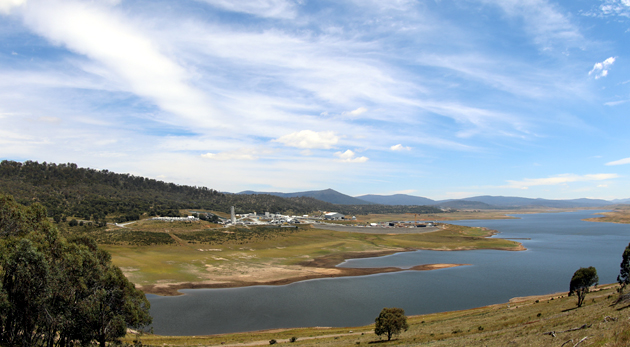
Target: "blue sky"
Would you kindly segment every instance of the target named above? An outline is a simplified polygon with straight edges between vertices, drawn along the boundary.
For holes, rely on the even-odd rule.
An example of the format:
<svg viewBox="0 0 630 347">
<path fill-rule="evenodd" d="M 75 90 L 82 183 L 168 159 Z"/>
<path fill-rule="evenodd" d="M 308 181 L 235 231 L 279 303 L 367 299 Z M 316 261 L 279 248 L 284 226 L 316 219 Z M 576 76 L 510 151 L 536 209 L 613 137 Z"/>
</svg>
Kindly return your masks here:
<svg viewBox="0 0 630 347">
<path fill-rule="evenodd" d="M 570 1 L 522 0 L 335 0 L 246 0 L 146 1 L 124 0 L 0 0 L 0 159 L 72 162 L 78 165 L 233 192 L 247 190 L 288 192 L 332 188 L 350 195 L 403 193 L 438 199 L 491 195 L 560 199 L 585 197 L 611 199 L 630 197 L 630 0 Z"/>
</svg>

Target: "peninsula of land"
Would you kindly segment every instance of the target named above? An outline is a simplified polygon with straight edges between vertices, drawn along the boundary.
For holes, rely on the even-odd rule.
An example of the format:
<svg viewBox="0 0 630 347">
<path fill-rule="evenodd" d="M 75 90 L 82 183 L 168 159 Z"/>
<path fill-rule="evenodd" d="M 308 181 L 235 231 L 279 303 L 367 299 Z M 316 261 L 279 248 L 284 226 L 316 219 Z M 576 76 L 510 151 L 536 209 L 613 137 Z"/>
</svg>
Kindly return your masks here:
<svg viewBox="0 0 630 347">
<path fill-rule="evenodd" d="M 259 285 L 282 285 L 304 280 L 335 277 L 359 276 L 406 271 L 423 271 L 468 265 L 464 264 L 419 264 L 410 268 L 387 267 L 379 268 L 348 268 L 336 266 L 348 259 L 375 257 L 417 250 L 432 250 L 447 251 L 481 249 L 491 249 L 517 251 L 526 249 L 516 241 L 488 237 L 497 233 L 492 230 L 445 224 L 432 228 L 356 228 L 339 225 L 328 230 L 309 225 L 302 225 L 292 228 L 246 227 L 212 228 L 202 222 L 183 223 L 167 223 L 147 220 L 110 229 L 110 234 L 128 233 L 129 237 L 157 239 L 158 235 L 169 242 L 145 245 L 140 242 L 104 242 L 108 237 L 104 235 L 100 242 L 112 255 L 114 261 L 138 288 L 147 293 L 161 295 L 180 295 L 179 289 L 218 288 L 229 288 Z"/>
</svg>

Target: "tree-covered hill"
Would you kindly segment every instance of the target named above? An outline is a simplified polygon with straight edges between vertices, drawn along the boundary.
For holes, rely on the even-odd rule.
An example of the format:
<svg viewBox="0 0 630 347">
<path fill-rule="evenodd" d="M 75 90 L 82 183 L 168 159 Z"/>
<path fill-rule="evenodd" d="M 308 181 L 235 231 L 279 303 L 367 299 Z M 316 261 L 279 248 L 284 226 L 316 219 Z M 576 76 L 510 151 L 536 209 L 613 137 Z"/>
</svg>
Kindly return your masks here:
<svg viewBox="0 0 630 347">
<path fill-rule="evenodd" d="M 420 213 L 424 212 L 435 213 L 442 211 L 436 208 L 424 206 L 336 205 L 308 197 L 296 197 L 286 198 L 265 194 L 255 194 L 251 195 L 222 193 L 210 188 L 180 185 L 132 175 L 78 167 L 75 163 L 59 164 L 29 161 L 23 163 L 5 160 L 0 163 L 0 193 L 11 195 L 19 202 L 26 205 L 39 202 L 47 208 L 49 216 L 59 218 L 70 216 L 101 221 L 108 216 L 125 216 L 135 220 L 140 214 L 157 215 L 175 215 L 179 209 L 200 209 L 229 212 L 231 206 L 235 206 L 237 213 L 258 212 L 273 212 L 303 214 L 315 211 L 335 211 L 346 214 L 389 213 Z"/>
</svg>

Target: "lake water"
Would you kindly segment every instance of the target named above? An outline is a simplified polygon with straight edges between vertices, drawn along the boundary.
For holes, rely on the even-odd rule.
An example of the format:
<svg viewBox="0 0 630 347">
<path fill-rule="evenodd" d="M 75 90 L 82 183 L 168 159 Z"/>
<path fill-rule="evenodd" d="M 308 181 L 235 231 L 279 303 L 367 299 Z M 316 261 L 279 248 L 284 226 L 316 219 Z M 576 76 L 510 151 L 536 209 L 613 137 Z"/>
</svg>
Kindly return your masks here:
<svg viewBox="0 0 630 347">
<path fill-rule="evenodd" d="M 503 220 L 476 220 L 449 222 L 453 224 L 488 227 L 501 233 L 494 237 L 518 239 L 528 250 L 523 252 L 487 250 L 446 252 L 436 251 L 421 251 L 400 253 L 384 257 L 349 260 L 339 266 L 346 267 L 377 267 L 394 266 L 405 268 L 427 263 L 464 263 L 473 265 L 430 271 L 405 271 L 397 273 L 355 277 L 309 280 L 282 286 L 259 286 L 243 288 L 182 290 L 186 295 L 175 297 L 146 296 L 151 300 L 154 333 L 164 335 L 202 335 L 281 328 L 321 326 L 358 326 L 372 323 L 383 307 L 401 307 L 410 315 L 464 309 L 505 302 L 514 297 L 568 291 L 572 274 L 580 267 L 595 266 L 602 284 L 615 282 L 619 271 L 623 251 L 630 241 L 630 225 L 620 224 L 585 222 L 580 219 L 593 217 L 594 211 L 516 215 L 521 219 Z"/>
</svg>

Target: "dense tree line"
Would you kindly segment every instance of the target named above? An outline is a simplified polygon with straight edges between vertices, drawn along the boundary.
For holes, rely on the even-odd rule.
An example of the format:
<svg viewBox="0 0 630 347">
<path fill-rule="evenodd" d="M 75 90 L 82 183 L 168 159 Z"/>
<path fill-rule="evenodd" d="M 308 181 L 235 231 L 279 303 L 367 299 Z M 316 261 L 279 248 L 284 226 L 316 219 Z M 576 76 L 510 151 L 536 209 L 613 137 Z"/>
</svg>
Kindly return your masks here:
<svg viewBox="0 0 630 347">
<path fill-rule="evenodd" d="M 78 344 L 84 345 L 96 342 L 102 346 L 125 335 L 128 327 L 138 329 L 150 325 L 149 303 L 144 294 L 125 278 L 120 269 L 113 265 L 109 254 L 99 248 L 93 240 L 84 236 L 67 239 L 61 236 L 55 227 L 48 222 L 45 209 L 39 204 L 32 204 L 29 208 L 19 204 L 11 197 L 0 194 L 0 345 L 23 346 L 66 346 Z"/>
<path fill-rule="evenodd" d="M 428 206 L 336 205 L 308 197 L 285 198 L 264 194 L 252 195 L 228 194 L 204 187 L 180 185 L 137 176 L 87 168 L 79 168 L 75 163 L 59 164 L 29 161 L 23 163 L 5 160 L 0 163 L 0 193 L 13 195 L 18 202 L 27 205 L 38 202 L 47 208 L 48 216 L 61 220 L 65 216 L 72 216 L 87 220 L 102 221 L 112 215 L 130 220 L 145 213 L 152 215 L 172 215 L 180 209 L 200 209 L 229 212 L 230 206 L 236 206 L 236 213 L 265 212 L 303 214 L 319 211 L 335 211 L 346 214 L 391 213 L 440 213 L 441 209 Z"/>
</svg>

